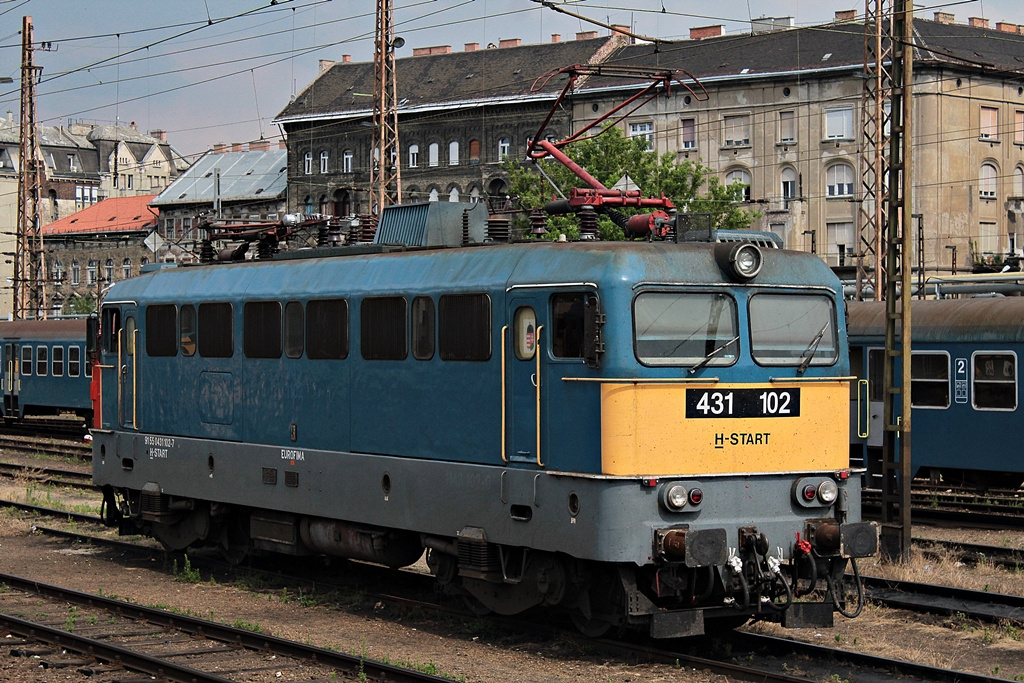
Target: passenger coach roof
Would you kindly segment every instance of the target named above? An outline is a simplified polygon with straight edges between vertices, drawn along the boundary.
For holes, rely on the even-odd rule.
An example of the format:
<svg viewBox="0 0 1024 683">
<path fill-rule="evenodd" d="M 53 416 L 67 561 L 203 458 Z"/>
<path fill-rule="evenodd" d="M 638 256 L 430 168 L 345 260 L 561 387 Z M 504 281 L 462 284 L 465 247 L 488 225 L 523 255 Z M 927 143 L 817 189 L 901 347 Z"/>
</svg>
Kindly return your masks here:
<svg viewBox="0 0 1024 683">
<path fill-rule="evenodd" d="M 1000 297 L 951 300 L 915 300 L 912 304 L 912 342 L 1024 342 L 1024 297 Z M 851 340 L 858 338 L 885 338 L 885 302 L 849 302 L 848 334 Z"/>
<path fill-rule="evenodd" d="M 86 329 L 86 322 L 84 318 L 74 319 L 32 320 L 0 321 L 0 337 L 7 339 L 42 340 L 48 341 L 52 340 L 85 339 Z"/>
</svg>

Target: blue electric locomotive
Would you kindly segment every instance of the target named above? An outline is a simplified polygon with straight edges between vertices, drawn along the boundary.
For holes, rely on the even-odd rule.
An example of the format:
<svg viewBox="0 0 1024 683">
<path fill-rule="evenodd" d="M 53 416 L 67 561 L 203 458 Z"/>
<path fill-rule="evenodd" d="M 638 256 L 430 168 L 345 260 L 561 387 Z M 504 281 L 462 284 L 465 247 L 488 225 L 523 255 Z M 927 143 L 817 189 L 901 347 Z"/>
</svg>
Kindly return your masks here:
<svg viewBox="0 0 1024 683">
<path fill-rule="evenodd" d="M 32 416 L 71 414 L 81 416 L 91 425 L 93 406 L 90 391 L 92 367 L 87 358 L 86 341 L 87 319 L 56 319 L 48 320 L 0 321 L 0 380 L 3 386 L 3 418 L 11 420 Z"/>
<path fill-rule="evenodd" d="M 912 358 L 911 362 L 912 438 L 911 464 L 915 476 L 950 485 L 966 485 L 979 488 L 1020 486 L 1024 478 L 1024 453 L 1017 443 L 1016 430 L 1021 424 L 1019 416 L 1018 356 L 1024 352 L 1024 297 L 997 297 L 964 299 L 916 300 L 912 303 Z M 848 328 L 853 373 L 862 378 L 854 413 L 860 415 L 851 433 L 852 461 L 863 463 L 874 481 L 881 474 L 885 302 L 850 302 Z"/>
<path fill-rule="evenodd" d="M 854 613 L 839 587 L 850 558 L 874 554 L 876 529 L 860 520 L 859 477 L 850 477 L 847 445 L 849 372 L 841 285 L 819 258 L 750 242 L 687 242 L 682 236 L 663 241 L 502 243 L 485 236 L 483 207 L 437 203 L 386 208 L 374 244 L 285 252 L 264 261 L 167 268 L 114 284 L 102 305 L 102 428 L 94 431 L 94 479 L 105 490 L 105 516 L 125 533 L 149 533 L 171 548 L 217 544 L 234 555 L 268 550 L 297 555 L 319 553 L 403 566 L 423 555 L 442 586 L 479 609 L 511 614 L 539 605 L 560 606 L 588 633 L 635 625 L 660 638 L 698 634 L 710 625 L 733 625 L 755 616 L 798 624 L 831 624 L 834 609 Z M 798 600 L 813 584 L 829 588 L 812 600 Z"/>
</svg>

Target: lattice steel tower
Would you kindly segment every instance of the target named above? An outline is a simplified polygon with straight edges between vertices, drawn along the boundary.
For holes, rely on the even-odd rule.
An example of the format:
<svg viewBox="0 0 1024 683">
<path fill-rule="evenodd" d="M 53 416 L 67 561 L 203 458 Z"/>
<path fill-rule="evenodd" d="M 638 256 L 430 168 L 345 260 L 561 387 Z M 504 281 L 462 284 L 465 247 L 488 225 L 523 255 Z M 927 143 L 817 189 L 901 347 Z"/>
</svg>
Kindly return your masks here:
<svg viewBox="0 0 1024 683">
<path fill-rule="evenodd" d="M 374 113 L 373 117 L 374 133 L 371 163 L 371 192 L 372 212 L 378 216 L 383 208 L 391 204 L 401 202 L 400 158 L 394 49 L 405 44 L 402 39 L 395 39 L 392 19 L 393 0 L 377 0 L 376 15 L 376 32 L 374 62 L 375 72 Z"/>
</svg>

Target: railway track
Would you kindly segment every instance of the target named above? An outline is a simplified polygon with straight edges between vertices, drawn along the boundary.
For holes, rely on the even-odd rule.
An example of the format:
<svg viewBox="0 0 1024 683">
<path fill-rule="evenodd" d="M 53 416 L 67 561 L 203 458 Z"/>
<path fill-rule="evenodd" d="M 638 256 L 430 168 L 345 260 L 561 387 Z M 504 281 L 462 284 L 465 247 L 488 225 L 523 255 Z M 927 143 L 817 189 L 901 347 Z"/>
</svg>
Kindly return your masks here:
<svg viewBox="0 0 1024 683">
<path fill-rule="evenodd" d="M 83 440 L 79 441 L 64 439 L 55 439 L 49 436 L 21 436 L 9 434 L 0 434 L 0 451 L 30 455 L 39 455 L 69 457 L 81 461 L 91 462 L 92 452 L 91 444 Z"/>
</svg>

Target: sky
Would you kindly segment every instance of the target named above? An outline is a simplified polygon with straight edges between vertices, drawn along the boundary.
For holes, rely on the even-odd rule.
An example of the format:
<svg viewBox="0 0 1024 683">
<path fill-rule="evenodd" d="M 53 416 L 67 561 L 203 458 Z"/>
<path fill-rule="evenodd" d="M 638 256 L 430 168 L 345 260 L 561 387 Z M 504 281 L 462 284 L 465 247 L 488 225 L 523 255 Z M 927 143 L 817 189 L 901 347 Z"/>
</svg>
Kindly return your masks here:
<svg viewBox="0 0 1024 683">
<path fill-rule="evenodd" d="M 0 77 L 11 77 L 14 84 L 0 84 L 0 116 L 8 110 L 20 117 L 21 30 L 24 16 L 32 16 L 35 66 L 43 68 L 37 86 L 37 121 L 50 126 L 82 121 L 106 125 L 134 123 L 140 131 L 164 130 L 176 150 L 191 160 L 216 144 L 280 139 L 282 133 L 272 121 L 294 95 L 316 78 L 319 60 L 372 60 L 375 21 L 374 0 L 7 0 L 0 0 Z M 532 0 L 392 0 L 395 35 L 406 40 L 396 57 L 411 56 L 414 47 L 449 45 L 457 52 L 467 43 L 496 44 L 503 39 L 520 38 L 524 44 L 548 42 L 554 33 L 569 41 L 580 31 L 607 30 Z M 863 2 L 848 0 L 721 0 L 715 3 L 675 0 L 619 0 L 615 7 L 607 0 L 551 1 L 547 3 L 604 24 L 626 24 L 637 34 L 665 39 L 687 39 L 690 27 L 723 24 L 727 33 L 750 31 L 750 18 L 790 16 L 797 27 L 830 22 L 837 10 L 864 9 Z M 1024 25 L 1024 4 L 1018 0 L 976 0 L 915 6 L 918 18 L 932 19 L 934 11 L 952 12 L 959 24 L 974 16 Z"/>
</svg>

